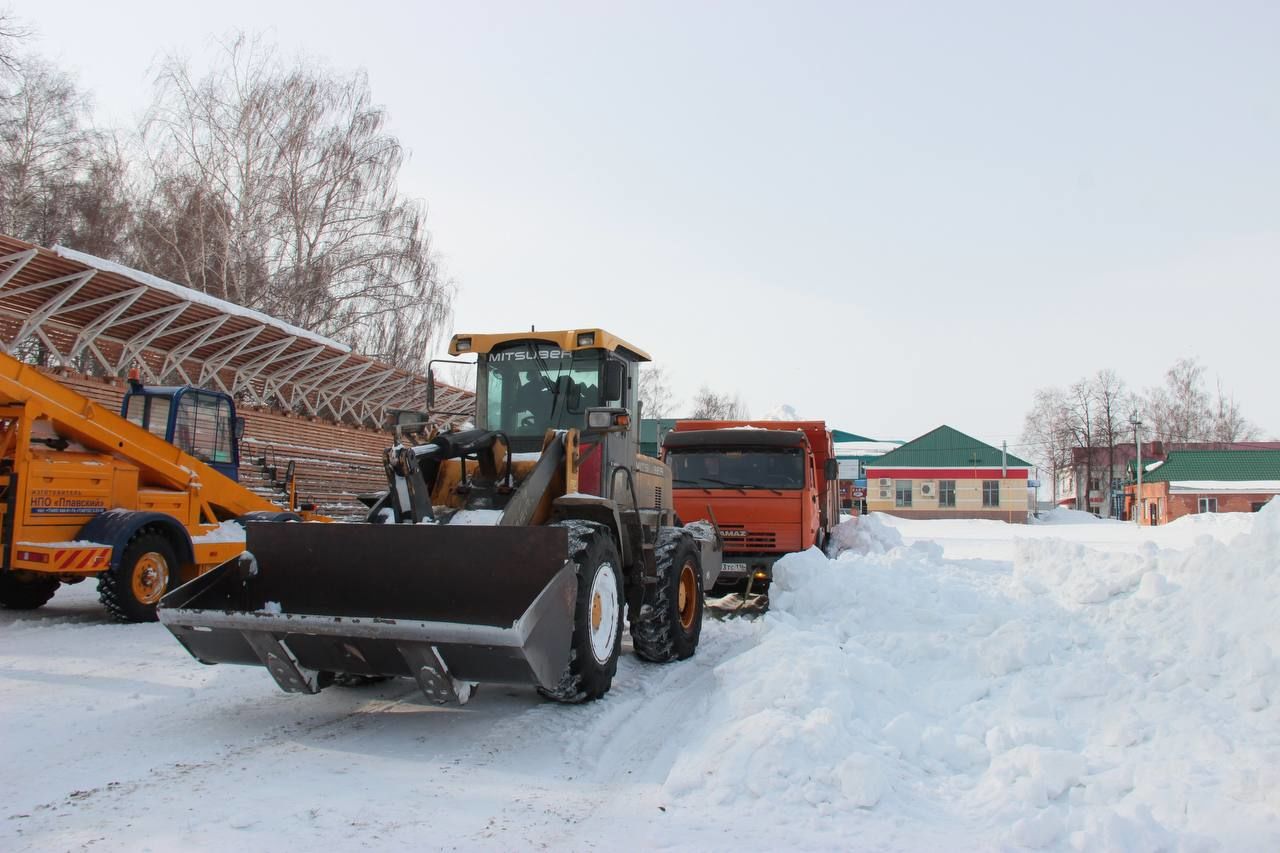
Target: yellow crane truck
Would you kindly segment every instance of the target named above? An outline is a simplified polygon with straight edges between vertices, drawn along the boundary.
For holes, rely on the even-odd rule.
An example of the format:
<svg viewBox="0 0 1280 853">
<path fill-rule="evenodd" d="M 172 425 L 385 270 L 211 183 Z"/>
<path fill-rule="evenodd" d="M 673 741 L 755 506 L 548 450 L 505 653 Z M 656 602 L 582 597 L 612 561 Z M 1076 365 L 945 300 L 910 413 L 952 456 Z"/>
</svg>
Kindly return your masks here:
<svg viewBox="0 0 1280 853">
<path fill-rule="evenodd" d="M 649 358 L 641 350 L 600 329 L 453 336 L 449 352 L 478 356 L 475 427 L 447 432 L 398 430 L 399 440 L 384 455 L 389 489 L 373 499 L 366 523 L 319 525 L 249 523 L 244 554 L 164 596 L 158 617 L 198 661 L 264 666 L 285 692 L 314 693 L 344 677 L 410 676 L 436 702 L 466 702 L 477 682 L 534 685 L 549 699 L 571 703 L 599 698 L 611 687 L 628 622 L 633 649 L 644 660 L 662 663 L 689 658 L 698 646 L 703 616 L 703 589 L 717 581 L 723 543 L 711 524 L 680 526 L 671 507 L 671 472 L 658 460 L 639 454 L 638 365 Z"/>
<path fill-rule="evenodd" d="M 31 610 L 47 603 L 61 583 L 75 583 L 97 576 L 101 601 L 121 621 L 154 621 L 159 598 L 168 590 L 232 558 L 244 549 L 244 540 L 222 522 L 237 520 L 279 521 L 302 518 L 254 494 L 236 481 L 241 422 L 227 394 L 185 387 L 144 387 L 132 380 L 120 414 L 94 402 L 32 366 L 0 352 L 0 607 Z"/>
</svg>

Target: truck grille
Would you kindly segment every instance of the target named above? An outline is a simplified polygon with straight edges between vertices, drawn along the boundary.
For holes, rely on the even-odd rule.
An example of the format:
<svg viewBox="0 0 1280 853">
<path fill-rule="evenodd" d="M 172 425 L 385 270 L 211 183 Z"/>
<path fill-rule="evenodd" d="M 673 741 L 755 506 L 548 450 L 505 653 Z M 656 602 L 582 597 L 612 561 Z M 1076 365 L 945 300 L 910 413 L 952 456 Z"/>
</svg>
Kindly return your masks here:
<svg viewBox="0 0 1280 853">
<path fill-rule="evenodd" d="M 740 552 L 765 551 L 775 549 L 777 538 L 775 533 L 747 530 L 741 525 L 720 525 L 726 552 Z"/>
</svg>

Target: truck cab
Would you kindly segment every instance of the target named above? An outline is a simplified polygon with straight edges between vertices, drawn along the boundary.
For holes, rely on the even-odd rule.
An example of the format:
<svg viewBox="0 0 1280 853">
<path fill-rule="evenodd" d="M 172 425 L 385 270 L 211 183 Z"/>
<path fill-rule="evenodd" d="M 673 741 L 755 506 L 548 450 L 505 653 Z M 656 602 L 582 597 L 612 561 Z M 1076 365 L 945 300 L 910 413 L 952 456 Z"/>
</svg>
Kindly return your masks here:
<svg viewBox="0 0 1280 853">
<path fill-rule="evenodd" d="M 183 386 L 160 386 L 146 387 L 132 378 L 121 405 L 121 416 L 205 463 L 228 478 L 238 482 L 239 468 L 239 443 L 243 433 L 244 419 L 237 416 L 234 402 L 230 396 L 220 392 Z"/>
<path fill-rule="evenodd" d="M 663 458 L 672 472 L 675 511 L 684 521 L 707 520 L 716 522 L 725 543 L 725 558 L 720 579 L 726 586 L 748 581 L 748 591 L 768 586 L 774 564 L 782 555 L 825 545 L 826 536 L 839 519 L 836 489 L 836 462 L 830 434 L 822 421 L 724 421 L 680 420 L 663 440 Z"/>
</svg>

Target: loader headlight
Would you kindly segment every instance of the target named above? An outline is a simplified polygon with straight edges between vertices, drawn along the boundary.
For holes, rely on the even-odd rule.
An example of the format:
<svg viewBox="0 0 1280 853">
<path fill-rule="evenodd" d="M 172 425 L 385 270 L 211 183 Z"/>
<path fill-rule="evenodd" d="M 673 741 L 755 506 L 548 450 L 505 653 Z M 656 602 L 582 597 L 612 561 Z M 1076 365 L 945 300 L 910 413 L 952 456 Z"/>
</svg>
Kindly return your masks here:
<svg viewBox="0 0 1280 853">
<path fill-rule="evenodd" d="M 595 332 L 585 332 L 577 334 L 577 346 L 582 347 L 587 347 L 594 346 L 595 342 Z"/>
<path fill-rule="evenodd" d="M 588 427 L 592 429 L 607 429 L 611 427 L 613 423 L 613 416 L 611 412 L 607 411 L 589 411 L 587 419 Z"/>
<path fill-rule="evenodd" d="M 472 339 L 469 337 L 461 337 L 456 340 L 455 348 L 460 353 L 470 351 L 472 344 Z"/>
</svg>

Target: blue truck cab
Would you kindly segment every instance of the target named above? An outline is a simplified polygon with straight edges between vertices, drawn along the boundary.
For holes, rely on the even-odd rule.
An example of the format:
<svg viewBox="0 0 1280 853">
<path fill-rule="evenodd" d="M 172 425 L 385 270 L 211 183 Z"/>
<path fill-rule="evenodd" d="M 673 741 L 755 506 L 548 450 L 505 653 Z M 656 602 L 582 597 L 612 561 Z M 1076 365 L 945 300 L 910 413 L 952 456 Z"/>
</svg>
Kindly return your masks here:
<svg viewBox="0 0 1280 853">
<path fill-rule="evenodd" d="M 244 419 L 237 416 L 234 401 L 225 393 L 186 386 L 160 386 L 146 387 L 131 378 L 130 387 L 122 402 L 121 416 L 202 461 L 230 479 L 238 481 L 239 457 L 239 444 L 243 433 Z"/>
</svg>

